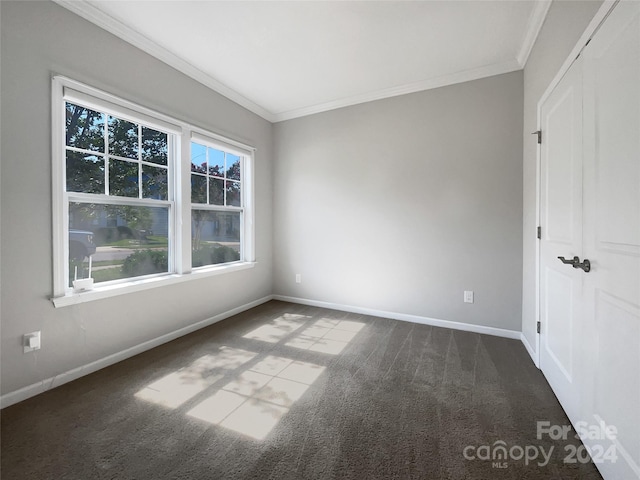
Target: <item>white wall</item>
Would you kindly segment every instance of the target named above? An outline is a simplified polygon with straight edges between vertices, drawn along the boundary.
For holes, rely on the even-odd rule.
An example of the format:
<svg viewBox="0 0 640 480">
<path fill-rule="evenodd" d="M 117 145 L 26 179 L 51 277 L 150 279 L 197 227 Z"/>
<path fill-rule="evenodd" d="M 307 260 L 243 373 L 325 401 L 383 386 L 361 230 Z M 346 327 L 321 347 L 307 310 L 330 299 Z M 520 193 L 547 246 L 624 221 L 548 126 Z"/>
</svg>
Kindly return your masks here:
<svg viewBox="0 0 640 480">
<path fill-rule="evenodd" d="M 275 124 L 274 214 L 275 218 L 274 255 L 275 294 L 520 331 L 521 319 L 522 237 L 522 72 L 517 72 L 355 106 Z M 463 304 L 463 290 L 475 290 L 475 304 Z M 295 273 L 302 274 L 302 283 L 295 284 Z"/>
<path fill-rule="evenodd" d="M 535 349 L 536 325 L 535 311 L 536 293 L 535 275 L 536 267 L 536 181 L 537 149 L 536 137 L 530 133 L 537 130 L 537 103 L 555 76 L 602 3 L 598 0 L 591 1 L 554 1 L 551 6 L 524 70 L 523 191 L 523 233 L 522 331 L 530 345 Z"/>
<path fill-rule="evenodd" d="M 10 392 L 266 296 L 272 292 L 272 239 L 271 186 L 272 125 L 170 67 L 51 2 L 13 2 L 1 1 L 2 58 L 1 85 L 2 106 L 1 185 L 1 259 L 2 394 Z M 52 293 L 51 134 L 51 74 L 62 74 L 164 113 L 256 146 L 256 212 L 257 268 L 57 309 L 49 299 Z M 42 330 L 42 349 L 36 353 L 22 354 L 21 335 L 36 330 Z"/>
</svg>

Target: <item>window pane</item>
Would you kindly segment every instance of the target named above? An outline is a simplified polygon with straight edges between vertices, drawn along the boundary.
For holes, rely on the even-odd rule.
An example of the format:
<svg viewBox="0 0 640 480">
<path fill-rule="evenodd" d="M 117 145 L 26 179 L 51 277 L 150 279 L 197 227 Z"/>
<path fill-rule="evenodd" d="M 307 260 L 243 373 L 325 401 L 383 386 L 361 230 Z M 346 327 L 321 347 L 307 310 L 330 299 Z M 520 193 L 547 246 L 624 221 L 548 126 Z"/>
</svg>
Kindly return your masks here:
<svg viewBox="0 0 640 480">
<path fill-rule="evenodd" d="M 168 149 L 167 133 L 160 132 L 147 127 L 142 127 L 142 160 L 163 165 L 167 165 Z"/>
<path fill-rule="evenodd" d="M 66 151 L 66 190 L 76 192 L 92 193 L 103 194 L 105 189 L 104 162 L 104 157 L 97 155 L 89 155 L 78 152 Z"/>
<path fill-rule="evenodd" d="M 194 268 L 202 266 L 232 262 L 240 260 L 240 213 L 235 212 L 231 213 L 202 210 L 192 210 L 192 264 Z"/>
<path fill-rule="evenodd" d="M 200 203 L 207 204 L 207 177 L 202 175 L 192 174 L 191 177 L 191 199 L 192 203 Z"/>
<path fill-rule="evenodd" d="M 109 191 L 110 195 L 124 196 L 129 197 L 138 197 L 139 192 L 138 189 L 138 163 L 111 159 L 109 163 Z"/>
<path fill-rule="evenodd" d="M 226 181 L 226 205 L 231 206 L 241 206 L 241 183 L 232 181 Z"/>
<path fill-rule="evenodd" d="M 167 200 L 167 169 L 145 165 L 142 165 L 142 190 L 143 198 L 147 198 L 163 200 Z"/>
<path fill-rule="evenodd" d="M 66 145 L 93 151 L 104 152 L 104 114 L 66 102 Z"/>
<path fill-rule="evenodd" d="M 224 157 L 224 152 L 213 148 L 208 148 L 209 174 L 210 175 L 221 177 L 224 177 L 225 168 Z"/>
<path fill-rule="evenodd" d="M 108 119 L 109 143 L 109 154 L 116 155 L 122 157 L 134 159 L 138 159 L 138 129 L 136 124 L 110 116 Z"/>
<path fill-rule="evenodd" d="M 210 177 L 209 180 L 209 204 L 216 205 L 224 205 L 224 180 Z"/>
<path fill-rule="evenodd" d="M 194 172 L 206 174 L 207 173 L 206 154 L 206 147 L 202 145 L 192 142 L 191 145 L 191 171 Z"/>
<path fill-rule="evenodd" d="M 77 278 L 85 278 L 92 277 L 96 283 L 151 274 L 168 272 L 168 220 L 169 216 L 168 207 L 152 207 L 105 205 L 82 203 L 69 203 L 69 287 L 77 271 Z M 91 256 L 91 271 L 89 271 L 89 256 Z"/>
<path fill-rule="evenodd" d="M 226 161 L 226 169 L 227 167 L 226 175 L 228 179 L 241 180 L 240 157 L 231 154 L 227 154 Z"/>
</svg>

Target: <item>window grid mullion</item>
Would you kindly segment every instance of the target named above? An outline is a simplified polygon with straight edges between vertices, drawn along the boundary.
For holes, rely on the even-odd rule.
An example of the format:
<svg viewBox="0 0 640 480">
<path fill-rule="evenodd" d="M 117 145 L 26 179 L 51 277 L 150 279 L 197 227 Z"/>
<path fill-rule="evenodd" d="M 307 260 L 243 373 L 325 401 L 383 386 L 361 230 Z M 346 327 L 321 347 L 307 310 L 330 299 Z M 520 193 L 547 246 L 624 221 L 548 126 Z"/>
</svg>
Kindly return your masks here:
<svg viewBox="0 0 640 480">
<path fill-rule="evenodd" d="M 240 198 L 240 206 L 244 208 L 246 204 L 245 199 L 247 193 L 245 190 L 245 185 L 243 185 L 241 181 L 240 184 L 241 189 Z M 245 169 L 246 157 L 242 156 L 241 158 L 240 156 L 240 178 L 241 180 L 246 177 L 245 176 Z M 243 230 L 244 228 L 244 222 L 243 224 Z"/>
<path fill-rule="evenodd" d="M 166 165 L 158 164 L 151 162 L 143 160 L 136 159 L 124 157 L 116 155 L 111 154 L 110 157 L 117 160 L 134 163 L 141 163 L 144 165 L 156 166 L 158 167 L 167 168 L 167 166 Z M 102 154 L 101 152 L 93 152 L 94 155 L 97 154 L 103 155 Z M 68 147 L 71 148 L 75 148 L 73 147 Z"/>
<path fill-rule="evenodd" d="M 104 156 L 104 151 L 94 151 L 77 147 L 65 145 L 65 150 L 71 151 L 88 155 Z"/>
<path fill-rule="evenodd" d="M 206 179 L 207 199 L 206 197 L 207 204 L 210 204 L 210 194 L 209 167 L 209 148 L 205 146 L 206 173 Z"/>
<path fill-rule="evenodd" d="M 163 169 L 168 170 L 168 165 L 157 164 L 152 162 L 142 160 L 140 163 L 144 166 L 149 166 Z"/>
<path fill-rule="evenodd" d="M 92 203 L 104 205 L 135 206 L 158 207 L 164 207 L 171 206 L 175 203 L 169 200 L 145 199 L 141 199 L 134 197 L 125 197 L 108 195 L 84 193 L 80 192 L 67 192 L 66 194 L 69 202 L 76 203 Z"/>
<path fill-rule="evenodd" d="M 223 175 L 223 206 L 227 206 L 227 196 L 226 171 L 227 159 L 228 153 L 224 151 Z"/>
<path fill-rule="evenodd" d="M 105 195 L 110 195 L 110 188 L 109 181 L 110 183 L 109 166 L 109 146 L 108 123 L 108 114 L 102 113 L 103 117 L 103 121 L 104 129 L 103 127 L 104 137 L 104 151 L 105 173 Z"/>
<path fill-rule="evenodd" d="M 212 205 L 192 203 L 191 206 L 192 210 L 207 210 L 223 212 L 232 212 L 234 213 L 241 212 L 245 209 L 242 207 L 227 206 L 217 205 Z"/>
<path fill-rule="evenodd" d="M 138 187 L 139 193 L 138 191 L 139 198 L 143 198 L 142 174 L 142 128 L 141 124 L 138 124 L 137 127 L 138 157 Z"/>
</svg>

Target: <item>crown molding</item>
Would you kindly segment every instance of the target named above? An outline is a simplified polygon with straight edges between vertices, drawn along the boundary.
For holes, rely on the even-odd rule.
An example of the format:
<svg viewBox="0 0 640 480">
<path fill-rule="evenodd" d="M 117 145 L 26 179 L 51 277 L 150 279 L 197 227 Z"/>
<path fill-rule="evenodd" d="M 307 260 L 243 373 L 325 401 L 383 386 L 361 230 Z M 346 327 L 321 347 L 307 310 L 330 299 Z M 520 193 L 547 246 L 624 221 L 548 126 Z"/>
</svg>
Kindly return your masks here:
<svg viewBox="0 0 640 480">
<path fill-rule="evenodd" d="M 274 122 L 279 122 L 341 108 L 354 105 L 417 92 L 465 82 L 520 70 L 523 69 L 515 59 L 501 64 L 493 64 L 473 69 L 433 78 L 409 84 L 388 88 L 315 105 L 274 114 Z"/>
<path fill-rule="evenodd" d="M 492 64 L 464 71 L 432 78 L 408 84 L 388 88 L 309 106 L 294 109 L 277 113 L 272 113 L 165 48 L 101 10 L 86 0 L 52 0 L 57 4 L 113 34 L 149 54 L 268 121 L 274 123 L 359 104 L 460 83 L 519 70 L 523 68 L 545 18 L 551 2 L 547 0 L 537 2 L 529 19 L 524 41 L 517 58 L 500 64 Z"/>
<path fill-rule="evenodd" d="M 107 14 L 87 1 L 69 0 L 52 0 L 57 4 L 91 22 L 158 59 L 252 112 L 269 121 L 274 123 L 274 115 L 270 112 L 204 72 L 188 62 L 131 28 Z"/>
<path fill-rule="evenodd" d="M 534 8 L 531 13 L 528 21 L 526 30 L 521 47 L 516 58 L 521 68 L 524 68 L 537 38 L 539 34 L 552 2 L 551 0 L 536 1 Z"/>
</svg>

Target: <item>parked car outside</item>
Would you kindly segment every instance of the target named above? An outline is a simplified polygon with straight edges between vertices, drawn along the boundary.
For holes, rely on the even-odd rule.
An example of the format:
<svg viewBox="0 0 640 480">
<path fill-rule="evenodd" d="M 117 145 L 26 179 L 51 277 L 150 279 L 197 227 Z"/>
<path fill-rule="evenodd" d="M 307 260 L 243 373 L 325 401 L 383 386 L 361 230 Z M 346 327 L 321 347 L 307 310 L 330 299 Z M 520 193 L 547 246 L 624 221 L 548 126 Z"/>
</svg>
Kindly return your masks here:
<svg viewBox="0 0 640 480">
<path fill-rule="evenodd" d="M 89 231 L 69 229 L 69 259 L 81 262 L 86 258 L 92 255 L 96 252 L 96 246 L 93 242 L 93 232 Z"/>
</svg>

